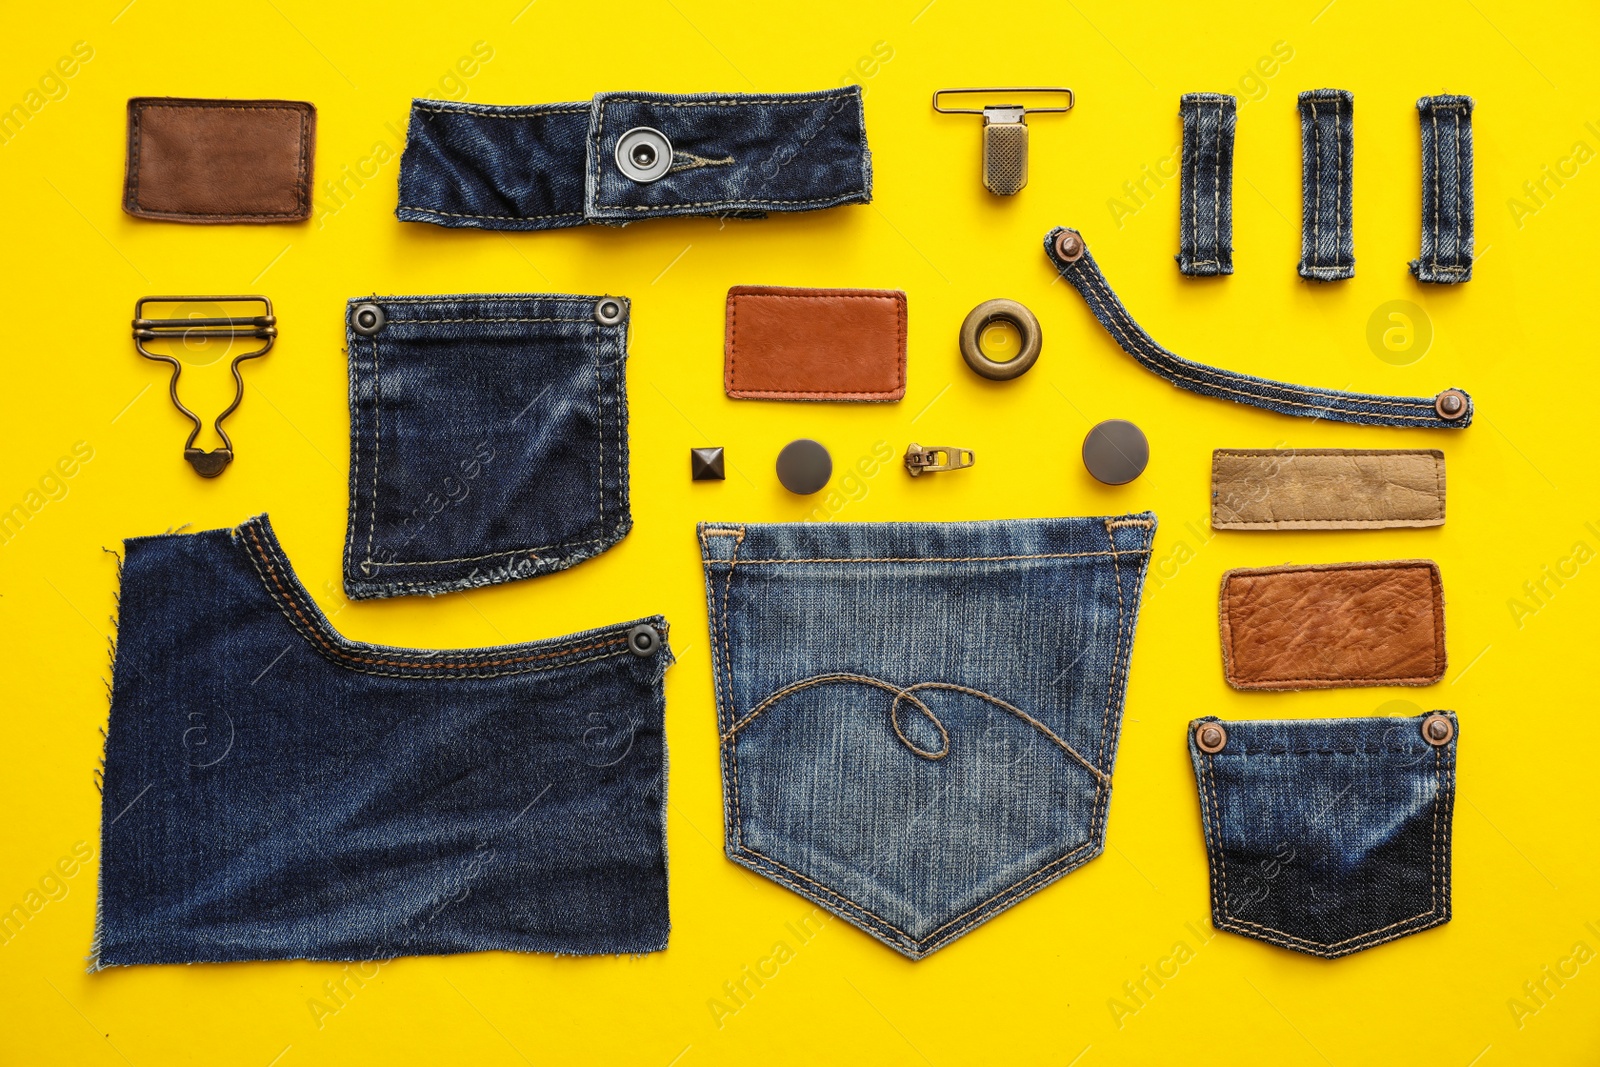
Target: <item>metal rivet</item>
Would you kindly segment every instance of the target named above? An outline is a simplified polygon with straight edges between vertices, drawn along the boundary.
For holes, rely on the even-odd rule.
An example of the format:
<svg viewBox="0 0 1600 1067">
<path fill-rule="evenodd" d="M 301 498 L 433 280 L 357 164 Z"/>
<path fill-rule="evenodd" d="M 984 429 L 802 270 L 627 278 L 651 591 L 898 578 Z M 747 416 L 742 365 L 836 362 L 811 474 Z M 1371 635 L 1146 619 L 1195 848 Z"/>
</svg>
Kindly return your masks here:
<svg viewBox="0 0 1600 1067">
<path fill-rule="evenodd" d="M 594 310 L 594 317 L 597 323 L 607 326 L 615 325 L 621 322 L 623 317 L 623 305 L 621 301 L 615 298 L 603 297 L 597 301 Z"/>
<path fill-rule="evenodd" d="M 666 175 L 672 166 L 673 148 L 669 138 L 654 128 L 641 126 L 627 130 L 618 140 L 614 153 L 615 166 L 627 177 L 637 182 L 645 183 L 652 182 Z"/>
<path fill-rule="evenodd" d="M 1198 748 L 1205 753 L 1213 754 L 1222 750 L 1227 742 L 1227 734 L 1225 728 L 1218 723 L 1207 722 L 1200 724 L 1196 731 L 1196 743 Z"/>
<path fill-rule="evenodd" d="M 381 307 L 372 303 L 363 303 L 355 307 L 351 316 L 351 326 L 355 332 L 364 336 L 373 336 L 383 329 L 386 323 L 386 315 Z"/>
<path fill-rule="evenodd" d="M 1042 349 L 1042 331 L 1035 315 L 1018 301 L 1006 299 L 992 299 L 979 304 L 964 319 L 958 335 L 959 346 L 964 360 L 971 369 L 982 377 L 996 381 L 1012 380 L 1027 372 L 1037 360 Z M 981 350 L 980 338 L 985 328 L 995 321 L 1008 322 L 1017 329 L 1020 338 L 1019 352 L 1012 360 L 1002 362 L 991 359 Z"/>
<path fill-rule="evenodd" d="M 637 656 L 643 657 L 652 656 L 660 645 L 660 636 L 655 628 L 649 624 L 641 624 L 631 628 L 628 632 L 628 650 Z"/>
<path fill-rule="evenodd" d="M 1136 425 L 1126 420 L 1115 419 L 1104 421 L 1093 427 L 1085 437 L 1082 448 L 1082 457 L 1085 467 L 1096 480 L 1108 485 L 1120 485 L 1134 480 L 1145 470 L 1149 459 L 1149 445 L 1146 437 Z"/>
<path fill-rule="evenodd" d="M 1434 406 L 1437 414 L 1444 419 L 1453 421 L 1462 417 L 1466 414 L 1468 406 L 1466 395 L 1457 389 L 1446 389 L 1437 395 Z"/>
<path fill-rule="evenodd" d="M 1455 735 L 1455 725 L 1447 716 L 1435 713 L 1427 717 L 1422 724 L 1422 734 L 1425 741 L 1435 747 L 1441 747 L 1449 743 Z"/>
<path fill-rule="evenodd" d="M 1076 262 L 1085 253 L 1085 245 L 1081 236 L 1076 230 L 1064 229 L 1055 240 L 1054 246 L 1057 257 L 1068 263 Z"/>
<path fill-rule="evenodd" d="M 831 477 L 832 469 L 831 456 L 823 445 L 812 439 L 797 439 L 784 447 L 777 458 L 776 469 L 779 480 L 787 490 L 798 495 L 807 495 L 817 492 L 826 485 Z"/>
</svg>

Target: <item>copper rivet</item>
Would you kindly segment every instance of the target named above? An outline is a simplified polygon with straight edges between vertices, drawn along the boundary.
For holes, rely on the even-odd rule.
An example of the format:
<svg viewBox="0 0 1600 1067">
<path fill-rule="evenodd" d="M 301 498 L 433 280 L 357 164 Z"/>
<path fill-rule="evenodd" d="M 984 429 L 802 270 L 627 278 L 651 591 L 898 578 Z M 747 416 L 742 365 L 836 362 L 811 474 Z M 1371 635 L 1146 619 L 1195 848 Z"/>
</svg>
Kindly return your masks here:
<svg viewBox="0 0 1600 1067">
<path fill-rule="evenodd" d="M 1436 747 L 1440 747 L 1450 742 L 1454 736 L 1455 730 L 1454 725 L 1445 715 L 1435 714 L 1425 719 L 1422 725 L 1423 738 L 1428 743 Z"/>
<path fill-rule="evenodd" d="M 1224 748 L 1227 742 L 1227 732 L 1221 725 L 1214 723 L 1204 723 L 1197 729 L 1197 745 L 1204 753 L 1213 754 Z"/>
<path fill-rule="evenodd" d="M 1435 411 L 1441 418 L 1452 421 L 1463 417 L 1468 409 L 1465 395 L 1458 390 L 1452 389 L 1447 389 L 1438 394 L 1435 400 Z"/>
<path fill-rule="evenodd" d="M 1085 248 L 1081 235 L 1076 231 L 1068 229 L 1062 231 L 1055 240 L 1055 250 L 1058 257 L 1069 263 L 1077 261 L 1083 255 Z"/>
</svg>

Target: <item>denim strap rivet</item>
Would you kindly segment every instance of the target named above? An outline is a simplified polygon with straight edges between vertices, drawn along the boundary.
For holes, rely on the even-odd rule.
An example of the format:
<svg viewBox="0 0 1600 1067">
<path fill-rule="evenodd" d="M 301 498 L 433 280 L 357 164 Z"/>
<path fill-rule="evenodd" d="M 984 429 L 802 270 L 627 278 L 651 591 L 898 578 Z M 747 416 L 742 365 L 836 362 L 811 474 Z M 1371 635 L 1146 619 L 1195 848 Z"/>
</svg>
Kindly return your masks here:
<svg viewBox="0 0 1600 1067">
<path fill-rule="evenodd" d="M 615 298 L 603 297 L 595 304 L 594 317 L 596 322 L 605 326 L 615 325 L 622 320 L 623 314 L 621 302 Z"/>
<path fill-rule="evenodd" d="M 1077 231 L 1070 229 L 1065 229 L 1055 238 L 1055 250 L 1058 257 L 1065 262 L 1069 263 L 1077 261 L 1083 255 L 1086 246 L 1081 236 Z"/>
<path fill-rule="evenodd" d="M 371 303 L 363 303 L 353 309 L 351 317 L 351 327 L 357 333 L 364 336 L 373 336 L 382 330 L 386 322 L 386 317 L 381 307 Z"/>
<path fill-rule="evenodd" d="M 1465 394 L 1455 389 L 1446 389 L 1436 396 L 1434 406 L 1436 411 L 1441 418 L 1452 421 L 1462 418 L 1467 410 L 1467 402 Z"/>
<path fill-rule="evenodd" d="M 1455 730 L 1453 723 L 1444 715 L 1434 714 L 1425 719 L 1422 725 L 1422 734 L 1425 741 L 1436 748 L 1448 744 L 1454 736 Z"/>
<path fill-rule="evenodd" d="M 639 624 L 631 629 L 628 633 L 628 649 L 636 656 L 645 657 L 653 655 L 660 644 L 660 636 L 654 627 L 648 624 Z"/>
<path fill-rule="evenodd" d="M 673 148 L 667 136 L 652 127 L 640 126 L 628 130 L 619 138 L 614 153 L 614 159 L 619 170 L 630 179 L 642 183 L 652 182 L 666 175 L 672 166 Z"/>
<path fill-rule="evenodd" d="M 1200 750 L 1209 754 L 1213 754 L 1222 750 L 1228 741 L 1226 731 L 1221 725 L 1214 723 L 1203 723 L 1196 731 L 1196 743 Z"/>
</svg>

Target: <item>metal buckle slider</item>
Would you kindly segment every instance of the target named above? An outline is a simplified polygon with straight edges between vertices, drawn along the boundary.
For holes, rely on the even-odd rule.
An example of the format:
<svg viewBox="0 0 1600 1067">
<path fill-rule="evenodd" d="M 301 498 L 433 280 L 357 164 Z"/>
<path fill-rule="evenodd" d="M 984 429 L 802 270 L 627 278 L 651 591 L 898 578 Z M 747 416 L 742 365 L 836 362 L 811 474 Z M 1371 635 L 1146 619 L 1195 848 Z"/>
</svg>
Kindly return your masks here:
<svg viewBox="0 0 1600 1067">
<path fill-rule="evenodd" d="M 270 299 L 262 296 L 148 296 L 137 301 L 131 329 L 138 353 L 145 358 L 170 365 L 172 369 L 169 390 L 172 403 L 194 424 L 184 448 L 184 457 L 201 477 L 210 478 L 220 475 L 233 458 L 232 443 L 221 424 L 242 402 L 244 386 L 239 367 L 243 361 L 263 356 L 273 347 L 278 333 Z M 216 418 L 213 424 L 223 446 L 210 452 L 194 447 L 202 426 L 200 418 L 179 400 L 177 384 L 183 367 L 175 357 L 147 350 L 144 342 L 166 339 L 181 341 L 212 338 L 255 338 L 265 341 L 261 347 L 234 356 L 230 367 L 236 386 L 234 400 Z M 210 317 L 148 318 L 144 316 L 145 304 L 234 303 L 260 303 L 264 314 L 246 317 L 223 315 Z"/>
<path fill-rule="evenodd" d="M 942 472 L 967 468 L 974 465 L 975 456 L 971 450 L 941 446 L 932 446 L 925 448 L 916 443 L 910 443 L 903 459 L 908 473 L 914 477 L 926 472 Z"/>
<path fill-rule="evenodd" d="M 984 119 L 982 178 L 985 188 L 995 195 L 1012 196 L 1026 186 L 1028 179 L 1028 129 L 1025 117 L 1027 113 L 1058 113 L 1070 110 L 1076 104 L 1072 89 L 1061 87 L 1009 87 L 1005 88 L 974 88 L 942 89 L 933 93 L 933 107 L 937 112 L 951 114 L 981 114 Z M 943 95 L 978 94 L 1065 94 L 1065 106 L 1031 107 L 1018 104 L 987 105 L 981 108 L 954 108 L 941 106 L 940 99 Z"/>
</svg>

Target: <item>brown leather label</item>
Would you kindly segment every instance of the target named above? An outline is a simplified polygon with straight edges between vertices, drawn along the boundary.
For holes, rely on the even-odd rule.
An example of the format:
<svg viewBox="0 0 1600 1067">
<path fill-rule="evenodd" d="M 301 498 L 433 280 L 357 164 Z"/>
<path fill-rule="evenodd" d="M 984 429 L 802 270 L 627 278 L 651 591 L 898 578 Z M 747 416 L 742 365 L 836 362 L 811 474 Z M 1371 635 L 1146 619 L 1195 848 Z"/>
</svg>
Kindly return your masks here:
<svg viewBox="0 0 1600 1067">
<path fill-rule="evenodd" d="M 1213 456 L 1211 525 L 1218 530 L 1370 529 L 1438 526 L 1445 521 L 1445 465 L 1442 450 L 1282 449 L 1249 450 L 1217 449 Z"/>
<path fill-rule="evenodd" d="M 309 103 L 295 101 L 158 98 L 133 98 L 128 101 L 127 161 L 123 201 L 124 210 L 133 216 L 193 223 L 264 223 L 301 221 L 310 217 L 316 109 Z"/>
<path fill-rule="evenodd" d="M 1446 668 L 1442 587 L 1438 566 L 1428 559 L 1237 569 L 1223 574 L 1219 602 L 1220 629 L 1226 680 L 1234 688 L 1286 690 L 1387 685 L 1420 686 L 1439 682 Z"/>
<path fill-rule="evenodd" d="M 905 395 L 906 367 L 907 303 L 904 292 L 883 290 L 735 286 L 727 293 L 724 390 L 733 398 L 877 402 L 898 401 Z"/>
</svg>

